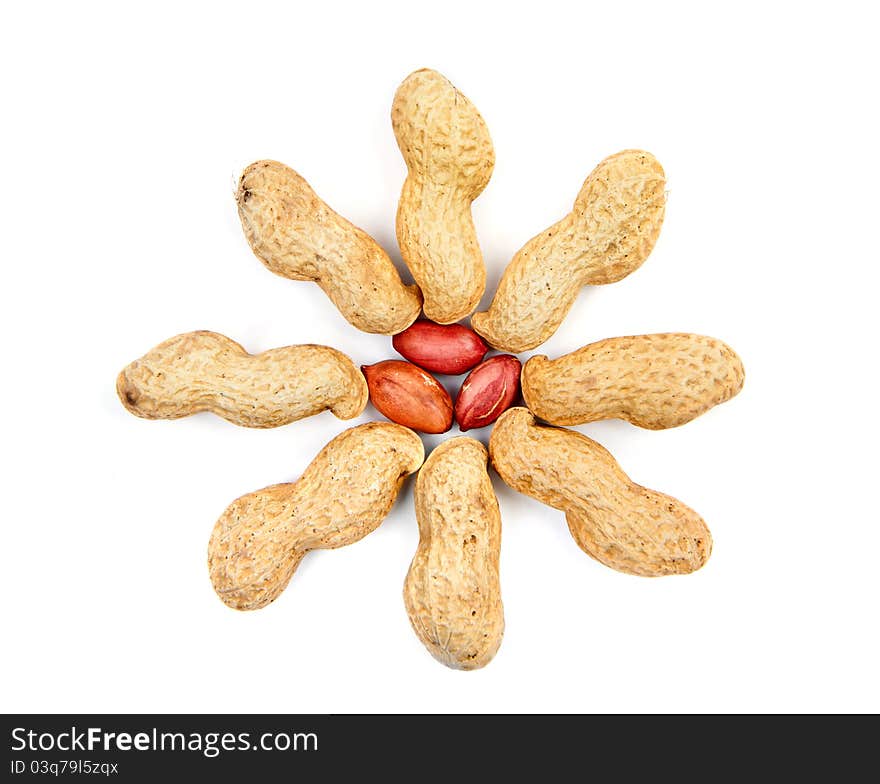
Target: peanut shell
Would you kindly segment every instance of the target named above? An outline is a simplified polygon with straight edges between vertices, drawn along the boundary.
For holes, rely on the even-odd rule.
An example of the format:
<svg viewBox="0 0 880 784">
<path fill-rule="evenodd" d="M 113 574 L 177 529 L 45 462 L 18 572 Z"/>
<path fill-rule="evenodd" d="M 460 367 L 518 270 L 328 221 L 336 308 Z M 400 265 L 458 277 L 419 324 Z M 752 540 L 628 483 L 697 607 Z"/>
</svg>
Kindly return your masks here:
<svg viewBox="0 0 880 784">
<path fill-rule="evenodd" d="M 125 368 L 117 378 L 117 393 L 124 406 L 133 414 L 146 419 L 176 419 L 207 410 L 237 425 L 258 428 L 276 427 L 330 409 L 339 419 L 351 419 L 363 412 L 368 398 L 367 385 L 362 375 L 346 355 L 330 347 L 310 344 L 278 348 L 252 355 L 230 338 L 215 332 L 197 331 L 176 336 L 160 344 Z"/>
<path fill-rule="evenodd" d="M 423 442 L 414 432 L 397 424 L 373 422 L 348 429 L 328 443 L 295 482 L 273 485 L 240 497 L 229 506 L 216 523 L 209 542 L 208 555 L 209 572 L 214 589 L 225 604 L 239 610 L 258 609 L 274 601 L 285 588 L 305 554 L 313 549 L 333 549 L 354 543 L 376 529 L 389 513 L 405 477 L 419 469 L 424 459 Z"/>
<path fill-rule="evenodd" d="M 744 373 L 742 362 L 729 346 L 715 338 L 685 333 L 666 333 L 603 339 L 554 360 L 541 356 L 531 357 L 522 370 L 522 391 L 527 406 L 538 417 L 555 425 L 576 425 L 604 419 L 620 418 L 647 429 L 664 429 L 684 424 L 736 395 L 743 387 Z"/>
<path fill-rule="evenodd" d="M 501 644 L 504 626 L 499 574 L 501 523 L 499 508 L 487 470 L 487 453 L 482 444 L 468 437 L 458 437 L 444 442 L 433 450 L 418 475 L 415 491 L 415 506 L 421 539 L 404 583 L 404 601 L 414 631 L 433 657 L 450 668 L 468 670 L 484 667 L 493 657 Z"/>
<path fill-rule="evenodd" d="M 581 549 L 600 562 L 619 571 L 640 576 L 656 576 L 691 573 L 705 564 L 711 552 L 712 540 L 709 530 L 699 515 L 676 499 L 636 484 L 626 475 L 608 451 L 591 439 L 574 431 L 536 424 L 534 416 L 526 408 L 518 407 L 506 411 L 494 426 L 489 445 L 492 464 L 504 482 L 515 489 L 565 513 L 570 532 Z"/>
<path fill-rule="evenodd" d="M 397 212 L 397 237 L 402 256 L 424 296 L 424 312 L 427 318 L 441 324 L 450 324 L 472 314 L 485 289 L 486 273 L 471 214 L 471 204 L 488 184 L 495 162 L 494 149 L 485 122 L 471 102 L 442 75 L 430 69 L 422 69 L 411 74 L 398 88 L 392 106 L 392 123 L 395 136 L 408 169 Z"/>
<path fill-rule="evenodd" d="M 274 273 L 293 280 L 307 280 L 316 282 L 351 324 L 362 331 L 390 335 L 402 331 L 418 317 L 422 301 L 417 286 L 405 286 L 386 252 L 368 235 L 335 212 L 317 196 L 302 176 L 284 164 L 264 159 L 248 166 L 241 175 L 236 196 L 241 223 L 250 246 L 257 258 Z"/>
<path fill-rule="evenodd" d="M 578 195 L 571 213 L 527 242 L 507 266 L 488 311 L 474 313 L 470 325 L 497 350 L 516 353 L 534 348 L 553 335 L 572 306 L 582 287 L 587 284 L 598 285 L 619 281 L 640 267 L 653 248 L 659 234 L 665 212 L 665 175 L 658 161 L 649 153 L 639 150 L 626 150 L 604 159 L 587 178 Z"/>
</svg>

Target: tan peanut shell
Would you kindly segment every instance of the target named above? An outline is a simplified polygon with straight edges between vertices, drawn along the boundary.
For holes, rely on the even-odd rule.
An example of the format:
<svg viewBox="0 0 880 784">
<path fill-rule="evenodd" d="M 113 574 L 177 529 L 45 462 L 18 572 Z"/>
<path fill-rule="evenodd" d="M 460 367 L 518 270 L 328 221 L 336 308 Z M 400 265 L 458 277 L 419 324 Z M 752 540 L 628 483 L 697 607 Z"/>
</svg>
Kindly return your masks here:
<svg viewBox="0 0 880 784">
<path fill-rule="evenodd" d="M 494 150 L 485 122 L 471 102 L 440 74 L 430 69 L 422 69 L 411 74 L 398 88 L 392 106 L 392 126 L 408 170 L 397 211 L 397 237 L 402 256 L 424 296 L 424 311 L 427 318 L 441 324 L 451 324 L 473 313 L 485 289 L 486 273 L 471 214 L 471 204 L 487 185 L 494 167 Z"/>
<path fill-rule="evenodd" d="M 415 508 L 421 539 L 404 583 L 404 601 L 413 629 L 434 658 L 452 669 L 470 670 L 485 666 L 499 649 L 504 629 L 504 621 L 499 578 L 501 523 L 499 508 L 487 470 L 487 453 L 482 444 L 468 437 L 460 437 L 446 441 L 434 449 L 419 472 L 415 489 Z"/>
<path fill-rule="evenodd" d="M 132 414 L 149 419 L 176 419 L 203 411 L 210 411 L 237 425 L 258 428 L 276 427 L 330 409 L 339 419 L 350 419 L 359 415 L 366 406 L 368 391 L 365 379 L 346 355 L 332 348 L 319 345 L 299 345 L 273 349 L 253 356 L 227 336 L 208 331 L 197 331 L 176 336 L 160 344 L 125 368 L 117 378 L 117 392 L 122 403 Z"/>
<path fill-rule="evenodd" d="M 505 271 L 489 309 L 472 316 L 471 326 L 497 350 L 515 353 L 535 348 L 553 335 L 572 306 L 582 287 L 587 284 L 599 285 L 619 281 L 640 267 L 653 248 L 660 231 L 665 211 L 665 175 L 658 161 L 649 153 L 638 150 L 626 150 L 604 159 L 587 178 L 578 195 L 571 213 L 529 241 L 514 257 Z"/>
<path fill-rule="evenodd" d="M 254 253 L 273 272 L 288 279 L 315 281 L 349 322 L 362 331 L 389 335 L 402 331 L 418 317 L 421 306 L 421 296 L 416 286 L 406 286 L 386 253 L 371 237 L 336 213 L 315 194 L 304 178 L 284 164 L 264 159 L 248 166 L 241 175 L 236 195 L 239 215 L 247 239 Z"/>
<path fill-rule="evenodd" d="M 640 576 L 656 576 L 690 573 L 701 567 L 710 555 L 712 543 L 710 532 L 700 516 L 676 499 L 633 483 L 607 450 L 591 439 L 574 431 L 535 424 L 534 417 L 526 408 L 511 408 L 499 418 L 491 434 L 489 449 L 492 463 L 502 480 L 511 487 L 565 513 L 570 532 L 581 549 L 600 562 L 619 571 Z"/>
<path fill-rule="evenodd" d="M 553 360 L 541 355 L 533 357 L 524 365 L 521 378 L 523 397 L 529 409 L 539 418 L 556 425 L 576 425 L 604 419 L 620 418 L 647 429 L 664 429 L 684 424 L 736 395 L 743 388 L 744 367 L 734 351 L 720 340 L 700 335 L 681 333 L 666 333 L 604 339 Z"/>
<path fill-rule="evenodd" d="M 424 459 L 423 443 L 414 432 L 397 424 L 373 422 L 348 429 L 328 443 L 295 482 L 274 485 L 240 497 L 229 506 L 216 523 L 209 542 L 208 555 L 209 572 L 214 589 L 225 604 L 239 610 L 258 609 L 272 602 L 286 587 L 304 555 L 311 550 L 337 548 L 356 542 L 377 528 L 390 511 L 405 477 L 419 469 Z"/>
</svg>

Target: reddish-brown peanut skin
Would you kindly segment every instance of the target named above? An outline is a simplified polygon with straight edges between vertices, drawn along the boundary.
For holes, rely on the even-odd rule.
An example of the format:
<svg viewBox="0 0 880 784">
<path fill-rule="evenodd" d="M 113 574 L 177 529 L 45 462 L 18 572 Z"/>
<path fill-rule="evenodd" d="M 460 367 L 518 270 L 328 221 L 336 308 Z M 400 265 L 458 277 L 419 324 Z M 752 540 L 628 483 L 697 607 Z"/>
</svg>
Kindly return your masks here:
<svg viewBox="0 0 880 784">
<path fill-rule="evenodd" d="M 474 369 L 468 376 L 463 383 L 455 403 L 455 417 L 462 431 L 483 427 L 492 423 L 506 410 L 510 407 L 519 395 L 520 386 L 521 362 L 513 355 L 501 355 L 489 358 Z"/>
<path fill-rule="evenodd" d="M 581 549 L 600 562 L 618 571 L 641 576 L 657 576 L 690 573 L 704 565 L 711 553 L 712 539 L 706 524 L 698 514 L 677 499 L 641 486 L 632 481 L 603 446 L 578 432 L 537 424 L 532 413 L 521 407 L 510 409 L 500 417 L 491 434 L 489 449 L 492 464 L 503 481 L 511 487 L 565 513 L 570 532 Z"/>
<path fill-rule="evenodd" d="M 707 336 L 683 333 L 665 333 L 604 339 L 552 361 L 545 356 L 533 356 L 524 366 L 521 380 L 524 399 L 530 410 L 541 419 L 556 425 L 576 425 L 604 419 L 619 418 L 646 429 L 662 429 L 680 426 L 735 396 L 743 387 L 744 371 L 741 360 L 731 348 L 721 341 Z"/>
<path fill-rule="evenodd" d="M 472 330 L 460 324 L 443 325 L 421 318 L 405 330 L 393 337 L 392 342 L 394 349 L 408 360 L 428 371 L 450 375 L 459 375 L 475 367 L 483 358 L 488 350 L 487 344 Z"/>
<path fill-rule="evenodd" d="M 453 416 L 452 400 L 443 386 L 427 372 L 411 363 L 399 360 L 386 360 L 373 365 L 362 367 L 369 389 L 371 402 L 378 411 L 392 421 L 421 432 L 438 434 L 446 432 L 451 428 Z"/>
</svg>

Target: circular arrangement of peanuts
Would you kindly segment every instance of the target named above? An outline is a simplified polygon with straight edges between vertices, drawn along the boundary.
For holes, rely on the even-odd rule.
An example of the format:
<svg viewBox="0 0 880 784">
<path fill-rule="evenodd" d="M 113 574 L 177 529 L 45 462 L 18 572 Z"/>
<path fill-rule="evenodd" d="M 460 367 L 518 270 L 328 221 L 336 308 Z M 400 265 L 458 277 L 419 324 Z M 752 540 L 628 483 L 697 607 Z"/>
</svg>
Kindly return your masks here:
<svg viewBox="0 0 880 784">
<path fill-rule="evenodd" d="M 433 656 L 447 666 L 468 671 L 488 664 L 500 647 L 504 626 L 499 574 L 501 515 L 487 466 L 514 489 L 561 511 L 578 546 L 599 562 L 619 571 L 644 576 L 687 574 L 701 567 L 711 554 L 712 538 L 703 518 L 680 501 L 633 483 L 602 445 L 565 427 L 615 417 L 652 430 L 680 426 L 740 392 L 745 375 L 734 351 L 716 338 L 680 333 L 608 338 L 556 359 L 535 355 L 522 366 L 513 353 L 535 348 L 555 333 L 583 286 L 614 283 L 638 269 L 653 249 L 665 214 L 665 173 L 648 152 L 629 149 L 606 158 L 587 177 L 569 214 L 525 244 L 509 264 L 487 311 L 473 313 L 485 290 L 486 274 L 469 207 L 491 179 L 495 155 L 485 122 L 470 101 L 439 73 L 425 68 L 410 75 L 397 90 L 391 112 L 394 133 L 408 169 L 397 212 L 397 243 L 416 284 L 405 286 L 386 252 L 369 236 L 330 209 L 295 171 L 276 161 L 257 161 L 243 171 L 235 194 L 242 225 L 253 252 L 274 274 L 317 283 L 353 327 L 389 336 L 401 357 L 358 369 L 343 352 L 321 345 L 295 345 L 251 355 L 229 338 L 206 330 L 172 337 L 126 367 L 116 381 L 120 400 L 130 412 L 147 419 L 173 419 L 208 410 L 239 426 L 273 428 L 327 410 L 343 420 L 361 415 L 369 399 L 390 422 L 372 422 L 348 429 L 327 443 L 296 482 L 270 486 L 235 499 L 215 524 L 208 547 L 209 574 L 217 595 L 230 608 L 253 611 L 275 600 L 286 587 L 307 551 L 351 545 L 377 528 L 390 511 L 406 477 L 417 472 L 414 497 L 420 541 L 404 582 L 404 603 L 415 633 Z M 465 435 L 443 442 L 425 459 L 423 442 L 416 432 L 447 433 L 455 419 L 462 431 L 494 424 L 487 447 Z M 454 401 L 431 373 L 466 376 Z M 510 353 L 485 358 L 491 348 Z M 526 407 L 512 407 L 521 393 Z M 457 323 L 472 314 L 470 328 Z"/>
</svg>

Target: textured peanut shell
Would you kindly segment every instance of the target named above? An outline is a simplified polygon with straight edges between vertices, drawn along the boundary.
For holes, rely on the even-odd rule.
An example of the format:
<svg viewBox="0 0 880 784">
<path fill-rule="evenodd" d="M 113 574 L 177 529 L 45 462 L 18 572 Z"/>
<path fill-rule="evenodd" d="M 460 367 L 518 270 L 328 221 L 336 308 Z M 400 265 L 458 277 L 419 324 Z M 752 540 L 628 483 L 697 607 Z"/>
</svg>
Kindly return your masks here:
<svg viewBox="0 0 880 784">
<path fill-rule="evenodd" d="M 658 576 L 690 573 L 701 567 L 710 555 L 712 543 L 711 535 L 702 518 L 678 500 L 636 484 L 627 476 L 607 450 L 582 434 L 560 428 L 537 425 L 534 417 L 526 408 L 511 408 L 500 417 L 493 430 L 488 447 L 492 463 L 502 480 L 511 487 L 565 513 L 570 532 L 581 549 L 600 562 L 619 571 L 640 576 Z"/>
<path fill-rule="evenodd" d="M 398 88 L 392 106 L 392 126 L 408 170 L 397 211 L 397 237 L 402 256 L 424 296 L 424 310 L 426 317 L 440 324 L 454 323 L 473 312 L 485 289 L 486 273 L 471 214 L 471 204 L 487 185 L 494 167 L 494 149 L 485 122 L 471 102 L 440 74 L 430 69 L 422 69 L 411 74 Z"/>
<path fill-rule="evenodd" d="M 176 419 L 203 411 L 210 411 L 237 425 L 258 428 L 276 427 L 330 409 L 339 419 L 350 419 L 359 415 L 365 408 L 368 395 L 366 380 L 346 355 L 332 348 L 318 345 L 301 345 L 276 348 L 253 356 L 236 342 L 218 333 L 198 331 L 176 336 L 162 343 L 126 367 L 117 378 L 117 392 L 122 403 L 132 414 L 149 419 Z"/>
<path fill-rule="evenodd" d="M 493 658 L 501 643 L 504 627 L 499 575 L 501 524 L 499 508 L 487 470 L 487 453 L 482 444 L 468 437 L 459 437 L 447 441 L 434 449 L 419 472 L 415 489 L 415 506 L 421 539 L 404 583 L 404 601 L 413 629 L 433 657 L 450 668 L 468 670 L 483 667 Z"/>
<path fill-rule="evenodd" d="M 236 195 L 239 215 L 247 239 L 255 255 L 274 273 L 295 280 L 307 280 L 316 282 L 351 324 L 366 332 L 390 335 L 402 331 L 418 317 L 421 306 L 421 296 L 417 287 L 404 285 L 388 255 L 371 237 L 336 213 L 315 194 L 303 177 L 285 165 L 269 159 L 250 164 L 242 173 Z"/>
<path fill-rule="evenodd" d="M 641 266 L 653 248 L 660 231 L 665 211 L 665 175 L 658 161 L 649 153 L 638 150 L 626 150 L 604 159 L 587 178 L 578 195 L 571 213 L 529 241 L 514 257 L 505 271 L 489 309 L 472 316 L 471 326 L 496 349 L 514 353 L 535 348 L 553 335 L 572 306 L 582 286 L 606 284 L 621 280 Z"/>
<path fill-rule="evenodd" d="M 272 602 L 286 587 L 304 555 L 311 550 L 337 548 L 356 542 L 377 528 L 391 509 L 405 476 L 418 470 L 424 459 L 423 445 L 419 437 L 409 429 L 392 423 L 373 422 L 348 429 L 328 443 L 295 482 L 274 485 L 240 497 L 229 506 L 216 523 L 209 542 L 208 561 L 210 576 L 214 589 L 225 604 L 239 610 L 258 609 Z"/>
<path fill-rule="evenodd" d="M 740 359 L 732 349 L 720 340 L 700 335 L 680 333 L 668 333 L 604 339 L 554 360 L 541 356 L 532 357 L 524 366 L 521 377 L 523 396 L 528 407 L 537 417 L 556 425 L 576 425 L 604 419 L 620 418 L 647 429 L 664 429 L 684 424 L 736 395 L 743 386 L 744 370 Z"/>
</svg>

